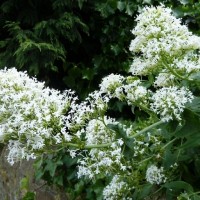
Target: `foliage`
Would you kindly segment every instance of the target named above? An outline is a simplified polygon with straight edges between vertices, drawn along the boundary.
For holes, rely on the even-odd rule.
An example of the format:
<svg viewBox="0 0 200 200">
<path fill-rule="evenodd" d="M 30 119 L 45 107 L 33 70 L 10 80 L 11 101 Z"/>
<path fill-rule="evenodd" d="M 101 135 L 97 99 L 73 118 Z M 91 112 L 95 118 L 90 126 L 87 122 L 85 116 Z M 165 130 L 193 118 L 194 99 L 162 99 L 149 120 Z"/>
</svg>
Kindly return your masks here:
<svg viewBox="0 0 200 200">
<path fill-rule="evenodd" d="M 183 17 L 185 22 L 188 23 L 192 30 L 198 32 L 199 28 L 199 3 L 192 0 L 184 1 L 175 1 L 165 0 L 161 1 L 153 0 L 139 0 L 135 1 L 119 0 L 100 0 L 96 1 L 78 0 L 80 1 L 64 0 L 48 1 L 30 0 L 25 3 L 21 0 L 3 0 L 0 6 L 1 10 L 0 19 L 1 28 L 0 35 L 0 64 L 1 68 L 8 67 L 16 67 L 21 70 L 27 70 L 30 75 L 36 75 L 39 79 L 44 81 L 49 85 L 60 89 L 71 88 L 77 91 L 77 92 L 82 99 L 90 92 L 96 89 L 102 77 L 110 73 L 125 73 L 129 66 L 129 62 L 130 54 L 127 48 L 132 37 L 130 30 L 134 27 L 135 23 L 134 18 L 140 8 L 146 5 L 157 5 L 160 3 L 164 3 L 169 6 L 173 7 L 175 12 L 178 17 Z"/>
<path fill-rule="evenodd" d="M 35 200 L 35 194 L 36 196 L 35 192 L 31 192 L 29 186 L 29 178 L 27 177 L 25 177 L 21 179 L 20 183 L 20 187 L 21 191 L 23 191 L 24 194 L 22 200 Z"/>
<path fill-rule="evenodd" d="M 111 73 L 119 73 L 126 75 L 130 65 L 130 54 L 128 48 L 130 41 L 133 37 L 130 31 L 135 25 L 135 20 L 133 20 L 140 9 L 146 5 L 157 5 L 162 2 L 172 8 L 176 16 L 182 18 L 192 31 L 198 34 L 200 29 L 199 18 L 199 2 L 192 0 L 179 0 L 175 1 L 167 0 L 163 1 L 149 0 L 125 1 L 127 0 L 91 1 L 84 0 L 74 1 L 67 0 L 45 1 L 29 1 L 25 3 L 19 0 L 4 0 L 1 4 L 0 25 L 1 23 L 0 41 L 0 65 L 3 69 L 4 66 L 11 67 L 15 66 L 22 70 L 27 70 L 29 74 L 36 75 L 41 80 L 45 80 L 46 84 L 60 89 L 69 88 L 75 89 L 82 100 L 89 91 L 96 89 L 102 77 Z M 199 113 L 198 108 L 198 98 L 189 106 L 188 110 L 184 112 L 184 116 L 183 123 L 185 128 L 179 130 L 179 125 L 177 128 L 177 136 L 184 145 L 183 150 L 175 152 L 178 157 L 183 160 L 183 178 L 193 177 L 194 183 L 198 182 L 198 171 L 196 166 L 198 166 L 198 137 L 191 134 L 181 137 L 182 131 L 187 133 L 196 126 L 199 120 L 195 116 Z M 143 123 L 148 117 L 147 113 L 134 105 L 130 107 L 127 103 L 115 99 L 111 99 L 108 107 L 107 114 L 116 118 L 130 121 L 130 119 L 138 121 L 133 125 L 140 130 L 151 123 L 149 122 Z M 85 192 L 88 199 L 96 199 L 98 195 L 91 197 L 97 189 L 92 189 L 93 184 L 89 186 L 85 186 L 91 181 L 79 181 L 75 175 L 71 181 L 64 179 L 64 185 L 67 185 L 67 189 L 73 191 L 73 183 L 77 182 L 79 190 L 72 195 L 77 196 Z M 63 187 L 56 176 L 52 176 L 53 172 L 46 167 L 52 158 L 52 155 L 43 158 L 43 167 L 38 169 L 37 173 L 42 173 L 42 178 L 46 180 L 49 184 L 55 184 L 59 187 Z M 56 174 L 62 174 L 61 170 L 62 166 L 66 168 L 64 159 L 66 152 L 63 156 L 57 155 L 55 151 L 53 157 L 57 163 L 53 168 Z M 182 85 L 196 86 L 192 88 L 194 94 L 198 95 L 199 86 L 195 83 L 189 83 L 184 80 Z M 152 188 L 148 183 L 137 195 L 147 195 Z M 165 155 L 167 159 L 176 160 L 176 156 L 172 156 L 173 153 L 170 148 Z M 154 78 L 149 74 L 148 80 L 142 84 L 150 87 Z M 173 132 L 178 123 L 173 122 L 166 128 Z M 103 189 L 105 183 L 100 179 L 95 187 Z M 198 73 L 193 73 L 190 77 L 198 81 L 199 77 Z M 131 148 L 132 144 L 127 140 L 125 144 Z M 196 168 L 192 173 L 188 172 L 188 168 Z M 187 194 L 181 194 L 182 198 L 186 198 Z M 193 145 L 197 148 L 191 150 Z M 198 132 L 198 127 L 193 133 Z M 70 176 L 70 173 L 62 176 Z M 91 188 L 86 191 L 85 188 Z M 169 136 L 166 140 L 173 136 Z"/>
<path fill-rule="evenodd" d="M 73 200 L 79 197 L 86 199 L 157 199 L 161 198 L 172 199 L 199 199 L 199 153 L 199 134 L 200 129 L 199 122 L 199 96 L 200 84 L 199 80 L 200 62 L 199 52 L 200 46 L 200 37 L 193 35 L 181 21 L 172 15 L 172 10 L 161 5 L 157 7 L 145 7 L 136 19 L 137 24 L 132 31 L 135 37 L 131 42 L 129 48 L 132 53 L 132 62 L 129 68 L 129 75 L 121 75 L 113 73 L 103 78 L 97 90 L 89 94 L 85 100 L 80 102 L 71 91 L 63 93 L 44 87 L 44 84 L 28 77 L 26 73 L 18 72 L 14 69 L 5 69 L 0 71 L 2 78 L 0 82 L 1 92 L 1 142 L 8 143 L 9 151 L 8 161 L 12 164 L 21 159 L 40 157 L 35 164 L 37 170 L 36 177 L 46 179 L 48 184 L 54 184 L 64 189 Z M 117 109 L 112 110 L 113 105 L 118 105 Z M 118 114 L 112 116 L 113 112 Z"/>
<path fill-rule="evenodd" d="M 35 171 L 36 169 L 36 175 L 35 173 L 36 180 L 40 180 L 41 179 L 46 180 L 46 184 L 56 186 L 60 191 L 64 191 L 67 195 L 69 199 L 101 199 L 102 197 L 102 192 L 103 188 L 105 185 L 105 179 L 100 178 L 97 180 L 92 182 L 88 180 L 83 179 L 81 180 L 77 179 L 77 163 L 78 157 L 74 158 L 70 156 L 68 151 L 64 150 L 54 153 L 46 155 L 45 154 L 38 158 L 37 159 L 34 165 Z"/>
</svg>

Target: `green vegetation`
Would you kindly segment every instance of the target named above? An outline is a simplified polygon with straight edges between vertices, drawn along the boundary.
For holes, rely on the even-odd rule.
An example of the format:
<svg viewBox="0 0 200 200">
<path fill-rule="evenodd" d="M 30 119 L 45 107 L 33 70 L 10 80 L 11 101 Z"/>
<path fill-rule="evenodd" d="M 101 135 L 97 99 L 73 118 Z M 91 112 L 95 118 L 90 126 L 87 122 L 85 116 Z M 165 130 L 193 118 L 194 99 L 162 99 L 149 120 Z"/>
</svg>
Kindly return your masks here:
<svg viewBox="0 0 200 200">
<path fill-rule="evenodd" d="M 199 4 L 194 1 L 170 1 L 142 0 L 132 1 L 122 0 L 94 1 L 80 0 L 76 1 L 68 0 L 43 0 L 45 1 L 33 0 L 27 1 L 26 3 L 22 0 L 3 0 L 0 6 L 1 11 L 0 18 L 0 67 L 15 67 L 21 70 L 27 70 L 30 75 L 35 75 L 52 87 L 62 89 L 71 88 L 78 92 L 80 97 L 84 98 L 87 93 L 96 89 L 102 77 L 110 73 L 118 73 L 123 72 L 128 68 L 130 54 L 128 50 L 129 43 L 132 37 L 130 30 L 134 27 L 135 23 L 134 19 L 139 9 L 145 5 L 157 5 L 162 2 L 167 5 L 173 7 L 178 17 L 183 17 L 185 21 L 193 31 L 199 33 Z"/>
<path fill-rule="evenodd" d="M 133 37 L 131 31 L 136 24 L 135 18 L 139 10 L 146 5 L 158 5 L 162 3 L 172 8 L 176 16 L 183 19 L 183 22 L 188 24 L 189 29 L 194 33 L 200 35 L 200 5 L 199 1 L 189 0 L 164 0 L 160 1 L 152 0 L 139 0 L 135 1 L 127 0 L 97 0 L 93 1 L 87 0 L 31 0 L 27 1 L 19 0 L 2 0 L 0 6 L 0 67 L 2 70 L 5 66 L 9 68 L 14 67 L 22 71 L 27 71 L 29 75 L 35 76 L 40 80 L 44 81 L 48 86 L 62 90 L 71 88 L 77 92 L 80 99 L 84 99 L 88 93 L 97 89 L 102 77 L 112 73 L 125 75 L 130 66 L 131 58 L 131 54 L 128 47 Z M 75 171 L 77 164 L 77 159 L 70 158 L 65 149 L 58 152 L 42 156 L 35 164 L 37 179 L 43 178 L 50 185 L 55 185 L 60 189 L 66 191 L 71 199 L 81 198 L 84 199 L 101 199 L 102 190 L 109 181 L 102 177 L 93 182 L 83 179 L 78 180 Z M 192 111 L 186 111 L 185 117 L 188 118 L 183 130 L 187 139 L 190 137 L 187 132 L 192 124 L 198 120 Z M 127 105 L 121 102 L 113 101 L 110 111 L 110 115 L 120 115 L 120 112 L 126 111 Z M 187 152 L 187 157 L 181 156 L 188 162 L 190 161 L 189 157 L 198 151 L 195 147 L 194 152 L 189 152 L 188 148 L 192 145 L 198 145 L 196 142 L 198 138 L 195 138 L 184 143 L 183 149 Z M 187 166 L 183 165 L 185 177 L 195 177 L 195 173 L 199 175 L 198 169 L 192 176 L 187 170 Z M 198 158 L 194 156 L 194 160 L 189 163 L 191 167 L 198 166 L 199 162 Z M 129 119 L 132 114 L 129 110 L 123 117 Z M 174 158 L 169 150 L 165 155 L 169 157 Z M 168 189 L 174 186 L 172 185 L 165 185 Z M 181 141 L 178 129 L 176 133 Z M 149 189 L 149 185 L 146 185 L 145 191 Z M 175 124 L 170 124 L 170 128 L 177 125 Z M 136 109 L 136 116 L 140 112 Z M 195 184 L 199 179 L 194 179 Z"/>
</svg>

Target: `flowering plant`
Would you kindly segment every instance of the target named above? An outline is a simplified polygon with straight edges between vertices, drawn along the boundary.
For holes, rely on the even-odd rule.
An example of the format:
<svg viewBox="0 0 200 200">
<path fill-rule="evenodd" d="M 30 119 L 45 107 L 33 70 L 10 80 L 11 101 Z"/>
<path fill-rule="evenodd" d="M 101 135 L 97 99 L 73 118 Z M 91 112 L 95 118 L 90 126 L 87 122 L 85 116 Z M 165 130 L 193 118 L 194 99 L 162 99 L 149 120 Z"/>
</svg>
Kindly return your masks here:
<svg viewBox="0 0 200 200">
<path fill-rule="evenodd" d="M 86 178 L 94 181 L 100 177 L 105 179 L 108 183 L 103 189 L 102 193 L 103 199 L 111 200 L 120 199 L 157 199 L 165 197 L 169 199 L 200 199 L 198 195 L 200 188 L 198 184 L 200 177 L 200 172 L 198 168 L 200 151 L 199 147 L 200 135 L 200 102 L 199 97 L 200 85 L 199 81 L 200 67 L 199 51 L 200 47 L 200 38 L 193 35 L 181 21 L 173 16 L 171 9 L 161 6 L 156 7 L 146 7 L 136 19 L 137 25 L 132 31 L 135 37 L 130 46 L 130 50 L 133 54 L 133 61 L 129 71 L 132 75 L 124 76 L 117 74 L 111 74 L 103 78 L 98 90 L 88 95 L 84 102 L 80 103 L 71 90 L 63 93 L 44 87 L 44 84 L 28 77 L 26 73 L 18 72 L 14 69 L 0 71 L 1 75 L 0 85 L 1 89 L 0 135 L 1 141 L 8 144 L 9 153 L 8 160 L 11 164 L 21 159 L 34 158 L 44 152 L 54 152 L 66 148 L 72 158 L 78 157 L 77 178 Z M 112 113 L 113 104 L 120 109 L 115 108 Z"/>
</svg>

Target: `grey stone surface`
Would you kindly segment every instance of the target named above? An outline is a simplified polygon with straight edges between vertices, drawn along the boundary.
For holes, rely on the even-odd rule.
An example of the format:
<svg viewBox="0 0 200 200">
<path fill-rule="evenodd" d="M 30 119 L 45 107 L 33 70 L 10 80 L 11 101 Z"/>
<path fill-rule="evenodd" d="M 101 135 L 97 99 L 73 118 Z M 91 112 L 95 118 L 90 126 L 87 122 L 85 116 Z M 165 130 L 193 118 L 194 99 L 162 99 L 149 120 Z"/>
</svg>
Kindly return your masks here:
<svg viewBox="0 0 200 200">
<path fill-rule="evenodd" d="M 17 163 L 12 166 L 7 162 L 6 158 L 7 152 L 6 154 L 6 149 L 4 146 L 4 148 L 0 150 L 0 200 L 20 200 L 22 199 L 25 192 L 25 191 L 21 190 L 20 182 L 24 177 L 28 177 L 29 180 L 30 190 L 35 192 L 36 194 L 36 200 L 67 200 L 67 197 L 63 194 L 53 189 L 46 186 L 44 182 L 40 181 L 41 182 L 36 182 L 34 178 L 34 176 L 33 161 L 23 161 L 19 163 Z"/>
</svg>

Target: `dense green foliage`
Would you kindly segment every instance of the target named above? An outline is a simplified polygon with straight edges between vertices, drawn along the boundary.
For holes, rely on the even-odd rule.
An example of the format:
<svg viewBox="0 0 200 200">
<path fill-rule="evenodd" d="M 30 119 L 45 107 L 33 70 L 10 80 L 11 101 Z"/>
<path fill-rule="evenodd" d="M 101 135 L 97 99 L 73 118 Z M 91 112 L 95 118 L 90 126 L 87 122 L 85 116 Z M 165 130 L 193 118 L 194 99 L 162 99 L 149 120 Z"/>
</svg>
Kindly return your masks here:
<svg viewBox="0 0 200 200">
<path fill-rule="evenodd" d="M 129 66 L 129 61 L 130 55 L 128 47 L 132 38 L 130 30 L 134 27 L 135 23 L 134 18 L 138 13 L 138 9 L 146 5 L 157 5 L 161 2 L 172 7 L 177 17 L 181 17 L 188 25 L 191 31 L 200 34 L 200 2 L 192 0 L 179 0 L 175 1 L 169 0 L 158 1 L 154 0 L 139 0 L 135 1 L 119 0 L 99 0 L 95 1 L 83 0 L 74 1 L 72 0 L 32 0 L 24 2 L 23 0 L 3 0 L 0 6 L 0 68 L 16 66 L 19 70 L 27 70 L 30 75 L 36 75 L 40 80 L 44 80 L 49 86 L 61 89 L 72 88 L 83 98 L 87 95 L 89 91 L 96 89 L 102 77 L 111 73 L 124 73 Z M 101 199 L 100 194 L 105 181 L 100 179 L 95 183 L 90 183 L 85 180 L 78 181 L 74 171 L 76 164 L 76 160 L 72 160 L 63 152 L 45 156 L 36 162 L 37 178 L 43 178 L 49 185 L 54 184 L 70 193 L 72 199 L 81 195 L 88 199 Z M 186 156 L 183 159 L 184 163 L 189 162 L 194 152 L 188 152 L 187 148 L 197 141 L 197 139 L 189 140 L 192 144 L 186 142 L 183 148 Z M 192 172 L 188 172 L 187 167 L 183 166 L 185 170 L 183 176 L 192 177 L 191 181 L 200 181 L 195 176 L 199 175 L 199 171 Z M 127 108 L 121 103 L 117 103 L 115 109 L 116 114 L 119 110 Z M 198 165 L 199 161 L 196 156 L 190 164 L 192 166 Z M 193 121 L 189 121 L 184 127 L 189 130 Z M 188 111 L 185 116 L 190 116 L 196 119 L 195 116 Z M 166 156 L 172 156 L 169 151 Z"/>
<path fill-rule="evenodd" d="M 27 1 L 25 4 L 23 0 L 3 0 L 0 6 L 1 11 L 0 18 L 1 31 L 0 32 L 0 67 L 16 67 L 21 70 L 27 70 L 30 75 L 36 75 L 40 80 L 44 80 L 49 85 L 60 89 L 71 88 L 77 91 L 82 98 L 90 91 L 94 90 L 97 86 L 102 77 L 112 72 L 123 72 L 129 65 L 129 55 L 128 47 L 129 43 L 132 38 L 130 30 L 134 27 L 134 16 L 138 13 L 138 9 L 146 5 L 156 5 L 162 2 L 173 7 L 178 16 L 184 18 L 191 28 L 198 32 L 200 26 L 199 21 L 199 4 L 194 1 L 166 1 L 146 0 L 128 1 L 122 0 L 96 1 L 78 0 L 80 1 L 64 0 Z"/>
</svg>

